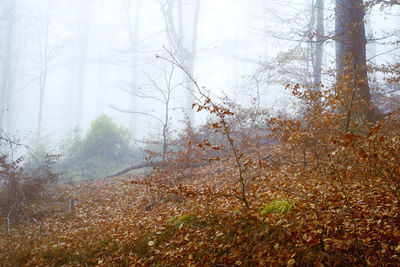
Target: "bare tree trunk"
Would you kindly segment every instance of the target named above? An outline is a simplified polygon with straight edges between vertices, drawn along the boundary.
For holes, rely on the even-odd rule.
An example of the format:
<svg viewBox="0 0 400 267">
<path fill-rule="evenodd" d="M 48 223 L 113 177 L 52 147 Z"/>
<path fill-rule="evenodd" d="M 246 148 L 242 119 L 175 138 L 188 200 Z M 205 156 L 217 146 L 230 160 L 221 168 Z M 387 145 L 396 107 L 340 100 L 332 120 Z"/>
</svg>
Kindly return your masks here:
<svg viewBox="0 0 400 267">
<path fill-rule="evenodd" d="M 366 42 L 364 22 L 364 17 L 365 13 L 362 0 L 336 0 L 336 18 L 335 22 L 336 44 L 336 55 L 337 87 L 354 87 L 355 91 L 354 105 L 360 105 L 361 111 L 367 120 L 374 123 L 378 118 L 378 113 L 374 109 L 371 102 L 371 97 L 367 74 L 366 53 Z"/>
<path fill-rule="evenodd" d="M 50 0 L 48 3 L 44 32 L 44 41 L 43 46 L 40 41 L 40 64 L 39 87 L 39 102 L 38 119 L 37 123 L 36 142 L 39 142 L 41 137 L 42 125 L 43 112 L 44 98 L 46 88 L 48 71 L 49 51 L 49 36 L 50 16 L 49 11 Z"/>
<path fill-rule="evenodd" d="M 377 45 L 375 40 L 373 40 L 374 38 L 374 27 L 372 22 L 371 21 L 371 17 L 372 16 L 368 15 L 366 17 L 366 26 L 365 24 L 366 29 L 366 33 L 367 39 L 371 40 L 367 42 L 367 52 L 366 50 L 367 56 L 367 61 L 370 61 L 371 57 L 372 58 L 371 62 L 375 63 L 374 57 L 376 56 L 377 52 Z"/>
<path fill-rule="evenodd" d="M 196 0 L 194 8 L 194 13 L 191 32 L 192 35 L 189 40 L 190 44 L 185 47 L 184 40 L 185 30 L 183 25 L 188 23 L 183 18 L 183 8 L 181 0 L 172 0 L 167 0 L 166 4 L 162 6 L 162 12 L 164 17 L 166 28 L 167 38 L 169 42 L 172 54 L 176 57 L 180 64 L 192 75 L 194 71 L 194 63 L 196 54 L 197 36 L 198 21 L 200 5 L 200 0 Z M 187 88 L 185 106 L 185 111 L 192 125 L 194 121 L 194 112 L 192 109 L 192 105 L 194 101 L 194 90 L 192 81 L 186 78 L 186 84 Z M 178 24 L 175 23 L 174 10 L 176 1 L 177 1 L 178 17 Z"/>
<path fill-rule="evenodd" d="M 76 106 L 75 123 L 75 127 L 81 128 L 82 124 L 82 108 L 84 100 L 83 98 L 84 96 L 83 91 L 84 93 L 85 86 L 84 82 L 85 82 L 87 59 L 88 42 L 89 28 L 90 9 L 91 1 L 83 0 L 82 6 L 79 6 L 78 29 L 78 56 L 77 69 Z"/>
<path fill-rule="evenodd" d="M 315 57 L 315 62 L 313 72 L 313 82 L 315 86 L 315 90 L 321 90 L 322 74 L 323 53 L 324 43 L 324 37 L 325 33 L 324 24 L 324 0 L 317 0 L 316 3 L 316 34 Z"/>
<path fill-rule="evenodd" d="M 171 81 L 173 76 L 173 70 L 172 68 L 169 78 L 166 79 L 167 87 L 168 89 L 166 93 L 165 100 L 165 116 L 163 126 L 163 161 L 165 161 L 167 156 L 168 147 L 169 121 L 169 112 L 170 104 L 172 89 Z"/>
<path fill-rule="evenodd" d="M 125 4 L 126 16 L 128 24 L 129 39 L 130 43 L 131 63 L 131 83 L 136 85 L 138 78 L 138 73 L 137 69 L 138 61 L 138 49 L 140 22 L 140 18 L 141 0 L 136 0 L 136 4 L 134 7 L 134 15 L 133 19 L 131 14 L 132 10 L 132 0 L 125 0 Z M 136 115 L 132 113 L 130 120 L 130 129 L 133 135 L 135 133 L 136 123 Z M 132 94 L 131 97 L 131 109 L 136 109 L 137 103 L 137 97 Z"/>
<path fill-rule="evenodd" d="M 149 75 L 148 77 L 153 87 L 150 91 L 142 90 L 133 86 L 129 92 L 134 95 L 140 99 L 148 99 L 156 101 L 159 104 L 163 105 L 165 112 L 164 117 L 159 117 L 154 114 L 144 111 L 129 110 L 125 110 L 113 107 L 112 108 L 125 113 L 130 113 L 134 115 L 140 115 L 149 117 L 154 119 L 161 123 L 162 127 L 162 158 L 164 162 L 167 157 L 168 150 L 169 124 L 169 117 L 171 98 L 173 91 L 177 85 L 172 85 L 174 73 L 174 65 L 171 65 L 171 70 L 168 72 L 167 64 L 165 68 L 164 79 L 165 85 L 159 85 L 157 81 L 152 79 Z"/>
<path fill-rule="evenodd" d="M 6 21 L 5 46 L 4 46 L 2 58 L 1 86 L 0 119 L 0 128 L 7 131 L 9 127 L 10 123 L 10 106 L 9 108 L 11 95 L 14 85 L 14 73 L 12 61 L 12 49 L 14 40 L 14 31 L 16 8 L 17 10 L 16 0 L 11 0 L 7 2 L 9 3 L 7 12 Z"/>
<path fill-rule="evenodd" d="M 96 33 L 97 38 L 96 39 L 97 44 L 99 48 L 96 57 L 97 57 L 96 76 L 97 85 L 96 114 L 97 117 L 101 116 L 104 110 L 104 100 L 106 92 L 107 74 L 105 58 L 105 51 L 106 53 L 104 30 L 107 25 L 107 22 L 103 20 L 99 20 L 97 27 L 98 29 Z M 105 11 L 104 4 L 100 4 L 97 10 L 100 14 L 104 14 Z"/>
<path fill-rule="evenodd" d="M 192 40 L 190 50 L 190 54 L 188 60 L 188 65 L 187 63 L 188 70 L 191 75 L 194 75 L 194 63 L 196 55 L 197 45 L 197 34 L 198 24 L 199 14 L 200 4 L 200 0 L 196 0 L 196 4 L 194 12 L 195 12 L 194 17 L 193 27 L 191 31 L 192 35 Z M 194 87 L 193 83 L 189 78 L 186 82 L 188 89 L 186 100 L 186 111 L 191 122 L 193 124 L 195 120 L 194 116 L 194 112 L 192 108 L 192 106 L 195 101 L 194 94 Z"/>
</svg>

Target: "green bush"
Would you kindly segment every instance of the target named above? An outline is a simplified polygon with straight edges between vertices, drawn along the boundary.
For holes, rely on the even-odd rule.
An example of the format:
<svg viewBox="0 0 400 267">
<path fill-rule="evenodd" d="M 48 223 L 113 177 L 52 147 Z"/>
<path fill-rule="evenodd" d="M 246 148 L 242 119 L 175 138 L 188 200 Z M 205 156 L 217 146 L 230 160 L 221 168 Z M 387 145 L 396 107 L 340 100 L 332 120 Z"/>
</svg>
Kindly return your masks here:
<svg viewBox="0 0 400 267">
<path fill-rule="evenodd" d="M 139 159 L 140 154 L 138 149 L 134 147 L 131 141 L 130 134 L 128 130 L 122 127 L 117 126 L 109 117 L 102 115 L 92 122 L 91 126 L 86 135 L 82 138 L 79 130 L 75 129 L 63 143 L 61 149 L 64 159 L 62 163 L 62 169 L 66 172 L 67 176 L 82 179 L 107 176 L 113 172 L 132 164 Z"/>
</svg>

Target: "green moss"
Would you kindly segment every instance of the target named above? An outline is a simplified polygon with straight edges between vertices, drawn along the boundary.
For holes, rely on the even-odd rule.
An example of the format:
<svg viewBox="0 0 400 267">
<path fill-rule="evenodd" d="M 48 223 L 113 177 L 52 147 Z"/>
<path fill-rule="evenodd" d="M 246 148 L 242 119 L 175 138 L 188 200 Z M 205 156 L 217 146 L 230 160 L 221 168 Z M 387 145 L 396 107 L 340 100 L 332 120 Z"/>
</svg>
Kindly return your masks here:
<svg viewBox="0 0 400 267">
<path fill-rule="evenodd" d="M 83 259 L 73 253 L 72 251 L 65 248 L 58 247 L 54 247 L 49 249 L 43 254 L 43 258 L 50 262 L 51 262 L 56 266 L 60 266 L 65 264 L 69 264 L 83 261 Z"/>
<path fill-rule="evenodd" d="M 299 262 L 298 260 L 298 265 L 301 266 L 315 266 L 315 263 L 318 262 L 322 263 L 323 262 L 328 259 L 328 254 L 315 248 L 311 249 L 306 248 L 302 254 L 298 256 Z"/>
<path fill-rule="evenodd" d="M 193 224 L 196 220 L 196 217 L 192 215 L 186 214 L 181 216 L 172 218 L 168 222 L 169 227 L 166 229 L 158 236 L 156 244 L 158 245 L 163 242 L 167 240 L 173 236 L 179 228 L 186 224 L 189 225 Z"/>
<path fill-rule="evenodd" d="M 118 244 L 114 241 L 110 239 L 105 239 L 98 241 L 95 252 L 102 252 L 103 255 L 110 255 L 114 252 L 118 250 Z"/>
<path fill-rule="evenodd" d="M 188 214 L 186 214 L 184 215 L 170 219 L 168 222 L 169 225 L 172 226 L 177 226 L 179 227 L 184 224 L 189 224 L 193 223 L 196 219 L 196 217 L 192 215 Z"/>
<path fill-rule="evenodd" d="M 144 258 L 148 256 L 151 252 L 151 247 L 147 244 L 154 239 L 154 232 L 150 231 L 152 232 L 146 232 L 143 234 L 141 236 L 134 246 L 134 251 L 140 258 Z"/>
<path fill-rule="evenodd" d="M 73 216 L 73 212 L 68 210 L 67 210 L 63 212 L 63 218 L 62 216 L 63 222 L 64 222 L 71 219 Z"/>
<path fill-rule="evenodd" d="M 217 248 L 216 253 L 216 255 L 220 257 L 226 255 L 230 254 L 231 252 L 229 248 Z"/>
<path fill-rule="evenodd" d="M 198 222 L 196 216 L 189 214 L 185 214 L 178 217 L 171 218 L 168 222 L 166 229 L 156 235 L 155 232 L 150 232 L 148 231 L 143 233 L 139 239 L 135 243 L 134 248 L 134 252 L 141 258 L 145 258 L 150 256 L 152 252 L 152 247 L 148 245 L 150 241 L 154 241 L 153 247 L 159 247 L 163 243 L 167 241 L 173 237 L 181 227 L 185 225 L 189 225 L 198 227 L 202 227 L 203 224 L 200 222 Z M 168 246 L 168 249 L 175 249 L 176 245 L 172 244 Z"/>
<path fill-rule="evenodd" d="M 271 214 L 273 213 L 282 214 L 286 214 L 290 212 L 294 207 L 289 201 L 285 200 L 275 200 L 273 201 L 272 201 L 268 204 L 264 206 L 263 210 L 261 211 L 261 215 Z"/>
<path fill-rule="evenodd" d="M 225 244 L 232 242 L 236 237 L 237 233 L 235 230 L 228 229 L 225 233 L 224 233 L 222 242 Z"/>
<path fill-rule="evenodd" d="M 179 227 L 172 227 L 168 228 L 162 232 L 161 233 L 158 237 L 157 240 L 157 245 L 158 245 L 162 243 L 172 237 L 175 233 L 178 228 Z"/>
</svg>

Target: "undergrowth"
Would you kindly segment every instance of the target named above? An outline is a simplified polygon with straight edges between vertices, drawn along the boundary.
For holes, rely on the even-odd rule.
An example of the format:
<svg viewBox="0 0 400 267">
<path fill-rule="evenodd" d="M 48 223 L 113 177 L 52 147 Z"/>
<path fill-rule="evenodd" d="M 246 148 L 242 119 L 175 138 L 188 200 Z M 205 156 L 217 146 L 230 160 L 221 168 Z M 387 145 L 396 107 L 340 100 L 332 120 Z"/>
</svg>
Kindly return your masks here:
<svg viewBox="0 0 400 267">
<path fill-rule="evenodd" d="M 181 138 L 174 142 L 174 151 L 168 154 L 168 159 L 149 175 L 129 176 L 112 180 L 101 180 L 80 185 L 63 185 L 62 190 L 67 194 L 72 193 L 81 200 L 67 220 L 61 211 L 44 220 L 41 227 L 29 224 L 23 229 L 29 233 L 23 235 L 17 230 L 11 235 L 2 234 L 1 251 L 10 251 L 0 256 L 5 265 L 21 263 L 28 265 L 72 265 L 127 266 L 131 265 L 146 266 L 354 266 L 380 265 L 395 266 L 400 264 L 400 164 L 400 111 L 392 113 L 375 125 L 369 123 L 358 113 L 357 106 L 345 107 L 337 94 L 347 93 L 327 90 L 318 92 L 296 85 L 293 92 L 305 104 L 305 114 L 297 118 L 278 117 L 261 118 L 250 110 L 239 108 L 224 100 L 218 103 L 205 96 L 195 107 L 198 111 L 206 110 L 214 117 L 199 131 L 188 126 Z M 25 239 L 30 241 L 26 250 L 20 249 Z M 238 117 L 246 119 L 239 122 Z"/>
</svg>

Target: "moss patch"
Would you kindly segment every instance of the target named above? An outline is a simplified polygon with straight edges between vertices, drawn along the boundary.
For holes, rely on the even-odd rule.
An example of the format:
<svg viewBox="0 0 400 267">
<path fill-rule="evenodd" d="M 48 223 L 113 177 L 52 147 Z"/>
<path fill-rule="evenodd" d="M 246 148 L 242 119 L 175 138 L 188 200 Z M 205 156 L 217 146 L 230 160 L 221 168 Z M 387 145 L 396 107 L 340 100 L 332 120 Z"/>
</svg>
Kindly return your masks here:
<svg viewBox="0 0 400 267">
<path fill-rule="evenodd" d="M 135 243 L 133 251 L 139 256 L 137 257 L 143 258 L 147 257 L 151 252 L 151 247 L 147 244 L 154 239 L 154 232 L 150 231 L 152 232 L 146 232 L 142 234 L 139 240 Z"/>
<path fill-rule="evenodd" d="M 272 214 L 272 213 L 279 214 L 286 214 L 290 212 L 294 207 L 289 201 L 285 200 L 273 200 L 275 201 L 271 201 L 269 204 L 265 205 L 261 212 L 261 215 Z"/>
<path fill-rule="evenodd" d="M 100 240 L 97 244 L 97 247 L 96 252 L 102 252 L 103 255 L 110 255 L 114 252 L 118 250 L 118 244 L 114 241 L 110 239 L 102 239 L 104 240 Z"/>
<path fill-rule="evenodd" d="M 184 224 L 192 224 L 196 219 L 196 217 L 192 215 L 188 214 L 186 214 L 184 215 L 170 219 L 168 222 L 169 225 L 172 226 L 177 226 L 179 227 Z"/>
</svg>

